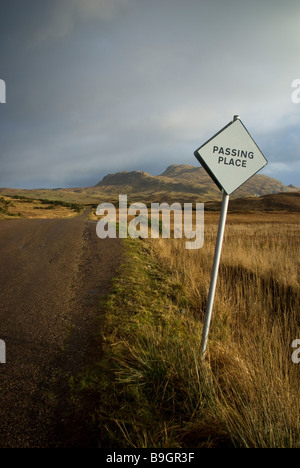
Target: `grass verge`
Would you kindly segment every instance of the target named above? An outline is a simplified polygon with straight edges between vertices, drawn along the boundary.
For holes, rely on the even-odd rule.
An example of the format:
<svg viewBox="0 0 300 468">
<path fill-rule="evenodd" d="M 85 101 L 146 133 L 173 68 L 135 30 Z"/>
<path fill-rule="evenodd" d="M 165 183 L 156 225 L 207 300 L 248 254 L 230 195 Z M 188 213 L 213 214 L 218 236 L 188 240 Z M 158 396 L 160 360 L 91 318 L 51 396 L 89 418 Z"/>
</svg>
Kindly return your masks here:
<svg viewBox="0 0 300 468">
<path fill-rule="evenodd" d="M 71 379 L 72 398 L 77 410 L 83 413 L 88 406 L 89 425 L 98 434 L 99 446 L 106 447 L 191 447 L 232 445 L 230 439 L 212 410 L 215 399 L 215 388 L 213 384 L 213 376 L 207 363 L 202 360 L 199 353 L 202 327 L 200 321 L 189 312 L 188 291 L 172 277 L 172 272 L 157 260 L 149 243 L 141 240 L 127 240 L 127 253 L 130 260 L 123 265 L 119 277 L 114 283 L 114 290 L 102 304 L 101 332 L 104 352 L 102 357 L 83 374 Z"/>
<path fill-rule="evenodd" d="M 114 285 L 113 291 L 101 305 L 101 335 L 103 342 L 103 354 L 82 374 L 71 380 L 72 399 L 78 411 L 84 414 L 101 447 L 172 448 L 228 447 L 259 448 L 281 448 L 300 447 L 300 367 L 291 362 L 291 343 L 299 335 L 299 228 L 297 224 L 274 225 L 266 223 L 254 229 L 247 219 L 232 227 L 226 236 L 207 357 L 203 360 L 200 355 L 200 342 L 216 232 L 214 225 L 207 225 L 205 247 L 199 251 L 187 252 L 182 239 L 126 240 L 127 258 Z"/>
</svg>

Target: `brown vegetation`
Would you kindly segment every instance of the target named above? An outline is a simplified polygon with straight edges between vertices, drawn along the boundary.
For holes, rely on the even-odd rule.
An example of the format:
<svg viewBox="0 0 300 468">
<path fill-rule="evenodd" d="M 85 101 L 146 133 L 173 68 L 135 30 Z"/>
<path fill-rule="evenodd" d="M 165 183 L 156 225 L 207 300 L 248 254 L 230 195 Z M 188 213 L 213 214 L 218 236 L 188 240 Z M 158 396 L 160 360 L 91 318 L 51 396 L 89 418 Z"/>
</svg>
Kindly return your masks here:
<svg viewBox="0 0 300 468">
<path fill-rule="evenodd" d="M 257 221 L 252 215 L 252 223 L 245 214 L 236 223 L 228 225 L 225 239 L 209 347 L 208 362 L 214 382 L 216 412 L 214 416 L 226 427 L 231 440 L 236 446 L 257 447 L 299 446 L 300 393 L 300 371 L 291 359 L 292 350 L 291 343 L 300 334 L 300 292 L 299 288 L 300 274 L 300 227 L 295 217 L 284 217 L 281 221 L 269 219 Z M 204 248 L 198 251 L 187 252 L 180 241 L 161 240 L 152 244 L 156 254 L 169 265 L 178 282 L 182 284 L 189 300 L 186 312 L 195 319 L 199 313 L 202 318 L 205 308 L 216 234 L 216 224 L 206 224 Z"/>
<path fill-rule="evenodd" d="M 105 202 L 118 202 L 119 194 L 127 194 L 129 202 L 138 201 L 147 203 L 156 202 L 205 202 L 213 200 L 217 201 L 221 199 L 220 192 L 203 168 L 196 166 L 174 164 L 166 169 L 162 174 L 155 176 L 139 171 L 128 172 L 124 171 L 105 176 L 99 183 L 92 187 L 63 188 L 51 189 L 37 189 L 33 190 L 0 188 L 0 194 L 9 196 L 20 195 L 29 198 L 39 199 L 60 200 L 67 202 L 97 204 Z M 283 185 L 280 181 L 262 174 L 257 174 L 232 194 L 231 198 L 257 197 L 268 194 L 273 194 L 285 192 L 290 193 L 300 191 L 299 187 Z"/>
<path fill-rule="evenodd" d="M 27 218 L 42 218 L 49 219 L 70 217 L 79 212 L 81 208 L 79 205 L 57 201 L 45 200 L 46 199 L 38 200 L 24 197 L 15 195 L 17 196 L 8 196 L 0 197 L 0 219 Z"/>
<path fill-rule="evenodd" d="M 127 245 L 129 256 L 115 283 L 114 292 L 101 307 L 105 317 L 102 332 L 104 343 L 104 358 L 73 382 L 73 398 L 83 408 L 87 397 L 95 402 L 95 407 L 89 410 L 99 436 L 99 446 L 145 447 L 300 447 L 300 367 L 292 362 L 292 342 L 300 336 L 299 302 L 300 257 L 299 244 L 300 229 L 298 215 L 285 213 L 229 214 L 207 354 L 204 360 L 200 354 L 200 343 L 216 237 L 218 213 L 205 213 L 205 241 L 202 250 L 186 251 L 184 239 L 129 240 Z"/>
</svg>

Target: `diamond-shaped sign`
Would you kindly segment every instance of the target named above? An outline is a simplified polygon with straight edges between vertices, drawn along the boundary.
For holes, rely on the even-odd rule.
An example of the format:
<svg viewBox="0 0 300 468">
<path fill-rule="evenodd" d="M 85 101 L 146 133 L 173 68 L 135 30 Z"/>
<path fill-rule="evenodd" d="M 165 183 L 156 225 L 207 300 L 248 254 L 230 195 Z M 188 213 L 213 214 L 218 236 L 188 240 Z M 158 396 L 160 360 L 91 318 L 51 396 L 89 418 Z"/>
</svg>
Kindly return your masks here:
<svg viewBox="0 0 300 468">
<path fill-rule="evenodd" d="M 200 163 L 219 187 L 222 191 L 222 189 L 229 195 L 242 185 L 265 166 L 268 162 L 239 118 L 227 125 L 214 136 L 199 148 L 194 154 Z"/>
</svg>

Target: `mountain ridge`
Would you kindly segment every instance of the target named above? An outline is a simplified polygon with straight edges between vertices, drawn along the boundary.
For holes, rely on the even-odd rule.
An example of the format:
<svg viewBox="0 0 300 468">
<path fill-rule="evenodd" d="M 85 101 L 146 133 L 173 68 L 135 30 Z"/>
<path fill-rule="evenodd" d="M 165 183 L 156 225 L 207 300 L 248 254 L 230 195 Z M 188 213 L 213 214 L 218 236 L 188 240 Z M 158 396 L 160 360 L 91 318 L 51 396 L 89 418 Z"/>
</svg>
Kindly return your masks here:
<svg viewBox="0 0 300 468">
<path fill-rule="evenodd" d="M 120 194 L 127 194 L 129 202 L 169 202 L 178 201 L 182 203 L 187 202 L 199 202 L 220 201 L 222 197 L 221 192 L 202 167 L 183 164 L 171 164 L 160 175 L 151 175 L 143 171 L 123 171 L 105 175 L 100 182 L 91 187 L 87 187 L 44 189 L 20 189 L 0 188 L 0 195 L 14 196 L 18 195 L 29 198 L 59 200 L 73 203 L 96 204 L 104 202 L 117 202 Z M 231 195 L 231 199 L 252 197 L 253 198 L 281 193 L 291 193 L 300 192 L 300 187 L 286 186 L 278 180 L 263 174 L 256 174 Z"/>
<path fill-rule="evenodd" d="M 116 187 L 125 188 L 130 191 L 140 190 L 144 191 L 157 189 L 159 192 L 164 189 L 182 193 L 197 194 L 207 197 L 218 198 L 220 194 L 219 190 L 203 168 L 184 164 L 174 164 L 167 167 L 167 169 L 157 176 L 153 176 L 143 171 L 123 171 L 107 175 L 94 187 L 111 187 L 114 191 Z M 232 194 L 233 198 L 244 196 L 258 196 L 286 192 L 296 192 L 300 191 L 300 187 L 290 185 L 286 186 L 276 179 L 263 174 L 256 174 L 242 186 Z"/>
</svg>

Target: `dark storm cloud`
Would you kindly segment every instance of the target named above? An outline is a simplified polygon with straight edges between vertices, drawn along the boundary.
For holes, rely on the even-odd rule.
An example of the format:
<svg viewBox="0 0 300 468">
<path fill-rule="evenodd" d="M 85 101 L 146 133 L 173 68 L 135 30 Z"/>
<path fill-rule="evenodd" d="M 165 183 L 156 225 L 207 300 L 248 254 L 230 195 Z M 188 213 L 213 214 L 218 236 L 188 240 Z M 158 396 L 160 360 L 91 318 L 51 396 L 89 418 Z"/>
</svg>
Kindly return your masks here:
<svg viewBox="0 0 300 468">
<path fill-rule="evenodd" d="M 286 183 L 298 183 L 300 105 L 291 103 L 292 81 L 300 76 L 298 59 L 300 41 L 298 30 L 300 7 L 298 1 L 242 1 L 154 0 L 99 0 L 21 1 L 2 2 L 0 24 L 0 77 L 7 83 L 7 103 L 0 106 L 1 150 L 1 167 L 0 186 L 30 187 L 43 186 L 51 187 L 87 185 L 95 183 L 108 172 L 137 169 L 155 173 L 162 172 L 167 165 L 174 163 L 197 164 L 192 152 L 238 113 L 269 160 L 268 172 Z"/>
</svg>

